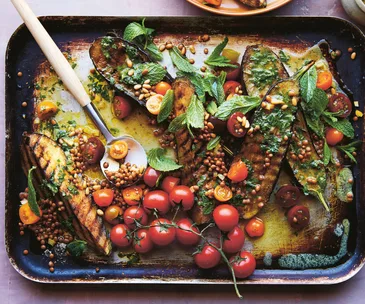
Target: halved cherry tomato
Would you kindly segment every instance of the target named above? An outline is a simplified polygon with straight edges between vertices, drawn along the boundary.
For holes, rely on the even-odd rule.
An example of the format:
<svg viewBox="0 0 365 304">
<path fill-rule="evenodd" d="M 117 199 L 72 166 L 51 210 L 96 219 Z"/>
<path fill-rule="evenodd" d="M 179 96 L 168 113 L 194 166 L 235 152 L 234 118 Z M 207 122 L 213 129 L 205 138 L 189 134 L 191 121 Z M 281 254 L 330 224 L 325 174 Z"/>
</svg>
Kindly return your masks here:
<svg viewBox="0 0 365 304">
<path fill-rule="evenodd" d="M 232 49 L 225 48 L 222 52 L 222 56 L 223 56 L 230 60 L 230 62 L 234 64 L 235 63 L 238 61 L 240 54 L 240 53 Z"/>
<path fill-rule="evenodd" d="M 130 115 L 132 111 L 132 105 L 130 100 L 124 97 L 120 96 L 115 96 L 114 98 L 113 105 L 114 115 L 119 119 L 123 119 Z"/>
<path fill-rule="evenodd" d="M 154 210 L 157 210 L 160 215 L 166 214 L 169 211 L 171 206 L 169 201 L 169 197 L 167 193 L 161 190 L 155 190 L 147 193 L 144 197 L 143 202 L 143 206 L 148 215 L 149 214 Z"/>
<path fill-rule="evenodd" d="M 150 187 L 155 187 L 158 180 L 162 173 L 156 170 L 151 167 L 148 167 L 145 172 L 143 177 L 144 183 Z"/>
<path fill-rule="evenodd" d="M 245 235 L 241 228 L 240 229 L 237 225 L 229 232 L 223 242 L 223 250 L 227 253 L 233 253 L 237 252 L 241 250 L 243 245 L 244 245 L 245 239 Z"/>
<path fill-rule="evenodd" d="M 146 103 L 146 107 L 149 112 L 154 115 L 158 115 L 161 109 L 162 102 L 163 98 L 163 95 L 159 94 L 157 94 L 150 97 L 149 98 Z"/>
<path fill-rule="evenodd" d="M 172 224 L 169 220 L 162 218 L 160 218 L 155 220 L 151 223 L 151 227 L 149 230 L 150 232 L 150 236 L 153 243 L 160 246 L 164 246 L 168 245 L 174 241 L 176 234 L 176 228 L 168 226 Z"/>
<path fill-rule="evenodd" d="M 251 253 L 246 251 L 242 251 L 239 255 L 235 256 L 230 259 L 230 262 L 233 268 L 235 276 L 238 278 L 245 278 L 251 275 L 254 271 L 256 267 L 256 261 L 254 257 Z"/>
<path fill-rule="evenodd" d="M 171 85 L 169 83 L 162 81 L 158 83 L 157 83 L 155 91 L 156 93 L 164 96 L 167 92 L 167 91 L 171 89 Z"/>
<path fill-rule="evenodd" d="M 328 107 L 331 112 L 341 112 L 343 113 L 339 115 L 339 117 L 344 118 L 348 117 L 351 114 L 352 110 L 352 103 L 351 101 L 345 94 L 341 93 L 336 93 L 330 97 Z"/>
<path fill-rule="evenodd" d="M 137 205 L 141 202 L 143 194 L 143 191 L 141 187 L 139 186 L 131 186 L 124 189 L 123 189 L 122 193 L 124 201 L 130 206 Z"/>
<path fill-rule="evenodd" d="M 39 218 L 31 209 L 28 202 L 24 204 L 22 204 L 19 209 L 19 217 L 23 224 L 28 225 L 34 224 L 40 220 L 40 216 Z M 42 212 L 40 208 L 40 213 L 42 216 Z"/>
<path fill-rule="evenodd" d="M 226 81 L 223 86 L 224 92 L 226 97 L 231 94 L 234 94 L 237 87 L 241 86 L 241 84 L 239 82 L 231 80 L 227 81 Z"/>
<path fill-rule="evenodd" d="M 243 113 L 239 112 L 234 112 L 229 118 L 227 122 L 227 128 L 230 134 L 234 136 L 235 137 L 239 138 L 243 137 L 246 133 L 247 132 L 247 128 L 245 126 L 246 117 Z"/>
<path fill-rule="evenodd" d="M 178 185 L 173 188 L 169 195 L 169 199 L 172 206 L 179 205 L 180 203 L 185 211 L 189 210 L 193 207 L 194 203 L 194 195 L 190 188 L 184 185 Z"/>
<path fill-rule="evenodd" d="M 168 176 L 164 178 L 161 184 L 161 187 L 165 192 L 170 193 L 174 187 L 180 184 L 180 179 L 172 176 Z"/>
<path fill-rule="evenodd" d="M 232 190 L 227 186 L 226 185 L 222 186 L 219 185 L 215 187 L 214 191 L 214 195 L 215 199 L 216 199 L 221 202 L 225 202 L 231 199 L 233 195 L 232 192 Z"/>
<path fill-rule="evenodd" d="M 145 253 L 150 252 L 153 247 L 153 243 L 150 234 L 149 230 L 145 229 L 140 229 L 136 232 L 135 237 L 133 244 L 134 250 L 139 253 Z"/>
<path fill-rule="evenodd" d="M 220 6 L 222 2 L 222 0 L 206 0 L 205 2 L 212 5 L 216 6 Z"/>
<path fill-rule="evenodd" d="M 212 268 L 218 265 L 220 261 L 221 257 L 219 251 L 210 245 L 205 245 L 200 252 L 194 255 L 194 260 L 198 267 L 202 268 L 203 269 L 207 269 Z"/>
<path fill-rule="evenodd" d="M 260 237 L 264 234 L 265 230 L 265 226 L 263 221 L 260 218 L 256 217 L 250 220 L 245 227 L 245 229 L 247 233 L 250 237 Z"/>
<path fill-rule="evenodd" d="M 305 206 L 293 206 L 289 211 L 287 215 L 288 220 L 291 226 L 292 227 L 296 229 L 301 229 L 305 227 L 309 224 L 310 218 L 310 214 L 309 209 Z"/>
<path fill-rule="evenodd" d="M 230 168 L 227 176 L 232 182 L 236 183 L 240 182 L 244 180 L 248 177 L 248 170 L 247 165 L 242 161 L 240 160 L 233 163 Z"/>
<path fill-rule="evenodd" d="M 36 113 L 38 117 L 40 120 L 44 120 L 48 119 L 53 116 L 58 112 L 58 107 L 53 102 L 49 101 L 43 101 L 39 103 L 36 108 Z"/>
<path fill-rule="evenodd" d="M 328 71 L 325 71 L 318 73 L 316 86 L 321 89 L 324 90 L 325 90 L 329 89 L 332 85 L 332 74 Z"/>
<path fill-rule="evenodd" d="M 241 65 L 238 63 L 234 63 L 232 64 L 238 66 L 235 68 L 226 68 L 225 70 L 227 74 L 226 76 L 226 80 L 229 81 L 233 80 L 237 80 L 240 74 L 241 69 Z"/>
<path fill-rule="evenodd" d="M 109 206 L 104 213 L 104 219 L 109 223 L 112 225 L 115 225 L 120 223 L 121 218 L 123 214 L 123 211 L 119 206 L 115 205 L 111 205 L 113 206 Z"/>
<path fill-rule="evenodd" d="M 82 155 L 85 162 L 89 164 L 94 164 L 99 163 L 103 156 L 105 152 L 105 148 L 102 142 L 96 137 L 92 137 L 90 138 L 89 138 L 82 151 Z"/>
<path fill-rule="evenodd" d="M 127 156 L 128 152 L 128 143 L 122 140 L 118 140 L 118 141 L 113 142 L 109 149 L 109 155 L 114 159 L 119 160 L 123 159 Z"/>
<path fill-rule="evenodd" d="M 279 189 L 275 196 L 276 198 L 276 202 L 280 204 L 281 206 L 286 208 L 291 207 L 297 203 L 300 196 L 300 192 L 298 188 L 292 185 L 284 185 Z"/>
<path fill-rule="evenodd" d="M 94 191 L 92 195 L 95 203 L 100 207 L 105 207 L 109 206 L 112 202 L 114 197 L 114 191 L 111 189 L 101 189 L 101 190 Z"/>
<path fill-rule="evenodd" d="M 237 209 L 231 205 L 227 204 L 221 204 L 223 205 L 219 205 L 214 209 L 213 213 L 213 217 L 214 221 L 219 229 L 223 231 L 230 231 L 235 228 L 234 227 L 238 225 L 239 219 L 239 215 Z"/>
<path fill-rule="evenodd" d="M 132 240 L 130 236 L 130 231 L 128 227 L 124 224 L 118 224 L 113 227 L 110 232 L 110 238 L 113 244 L 114 244 L 119 247 L 125 247 L 130 245 L 132 241 Z"/>
<path fill-rule="evenodd" d="M 177 222 L 177 224 L 179 228 L 176 229 L 176 237 L 179 242 L 184 245 L 193 245 L 197 244 L 200 240 L 200 237 L 193 232 L 199 233 L 199 229 L 195 226 L 193 226 L 193 222 L 189 219 L 187 218 L 183 218 Z"/>
<path fill-rule="evenodd" d="M 144 226 L 146 225 L 148 221 L 148 217 L 146 213 L 142 207 L 138 206 L 132 206 L 128 208 L 125 211 L 123 216 L 124 222 L 129 228 L 134 229 L 136 226 L 136 221 L 142 225 Z"/>
<path fill-rule="evenodd" d="M 328 145 L 333 146 L 337 145 L 340 141 L 341 142 L 344 136 L 343 133 L 334 128 L 328 128 L 326 131 L 326 140 L 328 144 Z"/>
</svg>

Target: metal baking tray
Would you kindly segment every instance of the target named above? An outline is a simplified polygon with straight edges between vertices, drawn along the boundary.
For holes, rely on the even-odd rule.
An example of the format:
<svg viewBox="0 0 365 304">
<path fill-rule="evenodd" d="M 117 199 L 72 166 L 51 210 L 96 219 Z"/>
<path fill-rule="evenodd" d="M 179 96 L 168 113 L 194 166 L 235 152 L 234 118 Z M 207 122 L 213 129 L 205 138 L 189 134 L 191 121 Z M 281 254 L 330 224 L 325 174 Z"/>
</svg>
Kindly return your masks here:
<svg viewBox="0 0 365 304">
<path fill-rule="evenodd" d="M 10 262 L 19 273 L 30 280 L 47 283 L 146 283 L 207 284 L 231 284 L 230 274 L 224 265 L 217 267 L 214 271 L 200 270 L 192 264 L 176 263 L 160 263 L 135 265 L 127 267 L 115 264 L 105 264 L 101 266 L 95 262 L 88 262 L 69 258 L 63 264 L 58 264 L 55 273 L 50 273 L 47 266 L 48 259 L 33 247 L 30 232 L 20 237 L 18 225 L 18 193 L 25 188 L 27 182 L 20 165 L 20 145 L 22 133 L 31 130 L 33 106 L 33 81 L 36 75 L 36 69 L 45 59 L 26 27 L 22 24 L 13 34 L 8 44 L 6 56 L 6 208 L 5 236 L 6 247 Z M 364 109 L 365 97 L 365 36 L 356 26 L 343 19 L 327 17 L 259 17 L 245 18 L 219 17 L 147 17 L 148 26 L 155 28 L 157 32 L 179 37 L 189 37 L 189 34 L 213 34 L 244 35 L 255 40 L 269 41 L 271 45 L 304 45 L 309 47 L 322 39 L 328 39 L 333 49 L 342 49 L 343 55 L 338 64 L 339 72 L 347 86 L 352 90 L 355 100 L 359 100 L 361 109 Z M 310 269 L 301 271 L 259 267 L 250 278 L 239 282 L 239 284 L 333 284 L 345 281 L 355 275 L 365 263 L 365 224 L 364 167 L 365 148 L 362 144 L 358 165 L 354 168 L 355 180 L 355 201 L 349 207 L 351 227 L 348 245 L 349 254 L 333 267 L 322 269 Z M 110 32 L 121 33 L 125 26 L 132 21 L 140 21 L 141 17 L 50 17 L 40 17 L 41 21 L 61 49 L 66 49 L 71 41 L 89 44 L 96 38 Z M 352 62 L 346 49 L 351 46 L 357 51 L 356 65 Z M 357 137 L 362 140 L 363 126 L 361 119 L 356 126 Z M 28 101 L 28 106 L 25 110 L 21 106 L 22 101 Z M 30 248 L 30 254 L 24 257 L 23 250 Z M 17 71 L 23 71 L 23 77 L 17 77 Z M 97 266 L 101 268 L 100 272 L 94 271 Z"/>
</svg>

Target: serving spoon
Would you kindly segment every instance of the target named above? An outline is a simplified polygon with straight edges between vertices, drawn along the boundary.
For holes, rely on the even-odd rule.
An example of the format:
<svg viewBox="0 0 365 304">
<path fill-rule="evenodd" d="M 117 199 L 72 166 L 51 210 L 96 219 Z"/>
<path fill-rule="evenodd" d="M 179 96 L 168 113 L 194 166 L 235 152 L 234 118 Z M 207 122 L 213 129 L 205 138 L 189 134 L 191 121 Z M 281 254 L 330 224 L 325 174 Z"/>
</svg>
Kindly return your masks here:
<svg viewBox="0 0 365 304">
<path fill-rule="evenodd" d="M 128 135 L 123 135 L 116 138 L 110 132 L 98 111 L 91 101 L 90 98 L 76 74 L 60 50 L 45 29 L 28 5 L 24 0 L 11 0 L 29 30 L 53 68 L 68 90 L 74 97 L 84 110 L 90 117 L 95 124 L 106 139 L 106 147 L 104 155 L 100 162 L 100 167 L 104 175 L 109 180 L 106 171 L 118 171 L 120 163 L 114 159 L 109 154 L 110 146 L 117 141 L 125 141 L 128 145 L 128 153 L 125 159 L 125 163 L 129 163 L 143 169 L 147 168 L 147 156 L 145 151 L 141 144 L 132 137 Z M 106 162 L 108 165 L 103 166 Z M 128 186 L 128 183 L 123 186 Z"/>
</svg>

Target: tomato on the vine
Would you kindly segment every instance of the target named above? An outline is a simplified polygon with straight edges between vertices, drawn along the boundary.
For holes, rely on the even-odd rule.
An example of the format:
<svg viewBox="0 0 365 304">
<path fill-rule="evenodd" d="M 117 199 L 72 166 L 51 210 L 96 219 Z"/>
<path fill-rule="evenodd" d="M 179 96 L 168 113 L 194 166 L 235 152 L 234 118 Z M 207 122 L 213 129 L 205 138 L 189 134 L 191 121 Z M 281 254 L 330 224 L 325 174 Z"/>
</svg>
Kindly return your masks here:
<svg viewBox="0 0 365 304">
<path fill-rule="evenodd" d="M 161 189 L 168 193 L 170 193 L 174 187 L 180 184 L 180 179 L 172 176 L 166 176 L 163 180 L 161 184 Z"/>
<path fill-rule="evenodd" d="M 181 204 L 183 208 L 184 211 L 189 210 L 193 207 L 194 203 L 194 195 L 190 188 L 184 185 L 179 185 L 174 187 L 171 191 L 169 195 L 169 199 L 172 205 L 173 206 Z"/>
<path fill-rule="evenodd" d="M 123 189 L 122 193 L 124 201 L 130 206 L 137 205 L 141 202 L 143 194 L 143 191 L 141 187 L 139 186 L 131 186 L 124 189 Z"/>
<path fill-rule="evenodd" d="M 213 247 L 213 246 L 206 244 L 201 250 L 200 252 L 194 255 L 194 260 L 198 267 L 205 269 L 213 268 L 219 264 L 221 257 L 221 256 L 218 250 Z"/>
<path fill-rule="evenodd" d="M 232 182 L 236 183 L 240 182 L 244 180 L 248 177 L 248 168 L 246 164 L 241 160 L 234 162 L 231 166 L 228 172 L 228 177 Z"/>
<path fill-rule="evenodd" d="M 236 226 L 227 234 L 223 242 L 223 250 L 227 253 L 233 253 L 237 252 L 241 250 L 243 245 L 244 245 L 245 239 L 245 235 L 241 228 L 237 226 Z"/>
<path fill-rule="evenodd" d="M 150 228 L 149 230 L 151 239 L 154 244 L 161 246 L 166 246 L 173 242 L 175 238 L 176 234 L 176 228 L 171 226 L 172 222 L 166 219 L 162 218 L 158 218 L 151 223 Z"/>
<path fill-rule="evenodd" d="M 256 267 L 256 261 L 254 257 L 251 253 L 246 251 L 242 251 L 239 255 L 235 256 L 230 259 L 230 262 L 234 271 L 235 276 L 238 278 L 245 278 L 251 275 L 254 271 Z"/>
<path fill-rule="evenodd" d="M 111 189 L 101 189 L 101 190 L 94 191 L 92 195 L 95 203 L 100 207 L 105 207 L 109 206 L 112 202 L 114 197 L 114 191 Z"/>
<path fill-rule="evenodd" d="M 135 234 L 135 236 L 133 242 L 133 247 L 136 252 L 141 253 L 145 253 L 150 252 L 153 247 L 153 243 L 150 234 L 149 230 L 145 229 L 139 229 Z"/>
<path fill-rule="evenodd" d="M 250 220 L 245 227 L 246 231 L 250 237 L 260 237 L 264 234 L 265 230 L 265 226 L 263 220 L 257 217 L 255 217 Z"/>
<path fill-rule="evenodd" d="M 123 216 L 124 222 L 129 228 L 134 229 L 136 226 L 136 221 L 142 225 L 144 226 L 146 225 L 148 221 L 148 217 L 146 213 L 142 207 L 138 206 L 132 206 L 128 208 L 125 211 Z"/>
<path fill-rule="evenodd" d="M 200 240 L 200 236 L 194 233 L 199 233 L 199 229 L 195 226 L 193 226 L 193 224 L 191 220 L 187 218 L 183 218 L 177 222 L 177 226 L 180 227 L 176 229 L 176 237 L 179 242 L 184 245 L 193 245 L 197 244 Z"/>
<path fill-rule="evenodd" d="M 214 209 L 213 214 L 213 218 L 218 228 L 223 231 L 229 231 L 233 229 L 234 227 L 238 225 L 239 219 L 239 214 L 236 208 L 231 205 L 227 204 L 221 204 L 223 205 L 219 205 Z"/>
<path fill-rule="evenodd" d="M 166 214 L 169 211 L 171 206 L 169 201 L 169 197 L 167 193 L 161 190 L 155 190 L 147 193 L 144 197 L 143 202 L 143 206 L 148 215 L 149 214 L 154 210 L 157 210 L 160 215 Z"/>
<path fill-rule="evenodd" d="M 155 187 L 160 176 L 161 176 L 161 172 L 158 171 L 151 167 L 148 167 L 145 172 L 143 177 L 144 183 L 150 187 Z"/>
<path fill-rule="evenodd" d="M 125 247 L 130 245 L 132 241 L 129 228 L 124 224 L 118 224 L 113 227 L 110 232 L 110 238 L 113 243 L 114 244 L 119 247 Z"/>
</svg>

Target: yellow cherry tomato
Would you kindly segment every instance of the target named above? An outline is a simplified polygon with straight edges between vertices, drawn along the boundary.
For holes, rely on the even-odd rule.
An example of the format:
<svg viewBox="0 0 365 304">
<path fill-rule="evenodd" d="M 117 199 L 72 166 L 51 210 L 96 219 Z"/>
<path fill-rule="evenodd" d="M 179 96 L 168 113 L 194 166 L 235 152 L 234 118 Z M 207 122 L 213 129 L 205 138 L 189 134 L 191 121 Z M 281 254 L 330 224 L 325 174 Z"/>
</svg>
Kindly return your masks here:
<svg viewBox="0 0 365 304">
<path fill-rule="evenodd" d="M 155 93 L 156 92 L 157 94 L 164 95 L 165 95 L 167 91 L 171 89 L 171 85 L 169 83 L 162 81 L 160 82 L 156 85 Z"/>
<path fill-rule="evenodd" d="M 115 141 L 110 147 L 109 151 L 109 155 L 114 159 L 118 160 L 122 159 L 126 157 L 128 153 L 128 146 L 127 142 L 120 140 L 119 141 Z"/>
<path fill-rule="evenodd" d="M 36 108 L 36 113 L 38 117 L 40 120 L 44 120 L 48 119 L 56 114 L 58 110 L 58 107 L 53 102 L 49 101 L 43 101 L 39 103 Z"/>
<path fill-rule="evenodd" d="M 39 218 L 31 209 L 28 202 L 25 204 L 21 205 L 19 209 L 19 217 L 23 224 L 28 225 L 34 224 L 40 220 L 40 216 Z M 42 216 L 42 212 L 40 209 L 40 213 Z"/>
<path fill-rule="evenodd" d="M 214 195 L 215 199 L 216 199 L 221 202 L 225 202 L 231 199 L 233 194 L 232 195 L 232 190 L 227 186 L 221 186 L 219 185 L 215 187 L 214 191 Z"/>
<path fill-rule="evenodd" d="M 146 105 L 146 106 L 149 112 L 154 115 L 158 115 L 161 109 L 162 102 L 163 98 L 163 95 L 159 94 L 157 94 L 152 96 L 147 100 Z"/>
<path fill-rule="evenodd" d="M 222 51 L 222 55 L 231 61 L 231 63 L 235 63 L 237 62 L 240 55 L 240 53 L 232 49 L 225 49 Z"/>
</svg>

